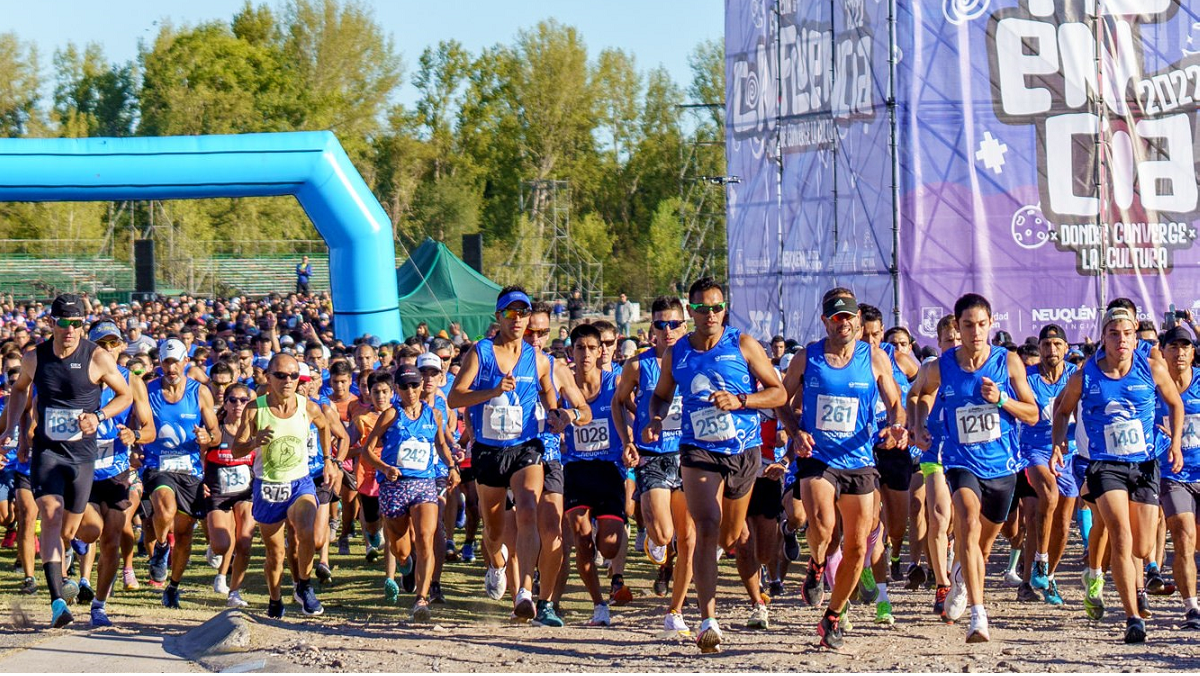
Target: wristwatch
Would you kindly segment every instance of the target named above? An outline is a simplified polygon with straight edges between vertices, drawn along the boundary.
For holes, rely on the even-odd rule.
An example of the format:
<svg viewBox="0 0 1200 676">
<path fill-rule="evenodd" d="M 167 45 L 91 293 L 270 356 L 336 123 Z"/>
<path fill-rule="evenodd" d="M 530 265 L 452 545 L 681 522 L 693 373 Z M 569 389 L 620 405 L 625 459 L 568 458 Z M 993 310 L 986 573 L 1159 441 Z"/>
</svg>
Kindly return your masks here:
<svg viewBox="0 0 1200 676">
<path fill-rule="evenodd" d="M 1004 405 L 1008 400 L 1008 398 L 1005 392 L 1001 391 L 998 400 L 996 404 L 998 408 L 1002 409 Z"/>
<path fill-rule="evenodd" d="M 98 408 L 93 413 L 96 417 L 98 423 L 103 421 L 107 419 L 107 415 L 104 413 L 103 408 Z"/>
<path fill-rule="evenodd" d="M 748 394 L 743 393 L 736 395 L 742 409 L 747 407 L 746 401 Z"/>
</svg>

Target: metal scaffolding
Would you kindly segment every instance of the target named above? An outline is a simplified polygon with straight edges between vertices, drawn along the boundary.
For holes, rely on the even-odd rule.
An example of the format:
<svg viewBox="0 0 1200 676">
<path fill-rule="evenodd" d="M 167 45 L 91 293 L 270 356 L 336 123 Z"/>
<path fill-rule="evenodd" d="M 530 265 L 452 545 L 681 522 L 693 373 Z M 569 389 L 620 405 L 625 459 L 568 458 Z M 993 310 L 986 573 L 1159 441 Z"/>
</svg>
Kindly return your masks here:
<svg viewBox="0 0 1200 676">
<path fill-rule="evenodd" d="M 600 306 L 603 289 L 603 264 L 587 251 L 575 243 L 570 233 L 571 189 L 567 180 L 540 179 L 521 182 L 520 210 L 536 230 L 536 236 L 546 245 L 542 257 L 533 264 L 533 278 L 541 281 L 541 288 L 534 291 L 541 299 L 549 300 L 568 297 L 573 290 L 578 288 L 587 305 L 593 308 Z M 517 241 L 516 249 L 523 247 L 526 243 Z"/>
</svg>

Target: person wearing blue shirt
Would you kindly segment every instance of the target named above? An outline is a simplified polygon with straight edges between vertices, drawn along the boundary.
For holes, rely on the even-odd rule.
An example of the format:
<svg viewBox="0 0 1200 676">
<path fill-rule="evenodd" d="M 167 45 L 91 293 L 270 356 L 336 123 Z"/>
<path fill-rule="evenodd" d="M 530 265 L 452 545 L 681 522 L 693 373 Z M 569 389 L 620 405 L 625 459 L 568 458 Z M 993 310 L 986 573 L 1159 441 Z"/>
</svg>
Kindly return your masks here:
<svg viewBox="0 0 1200 676">
<path fill-rule="evenodd" d="M 296 265 L 296 293 L 302 295 L 306 296 L 310 294 L 310 282 L 313 271 L 313 269 L 306 254 L 302 259 L 301 263 Z"/>
<path fill-rule="evenodd" d="M 741 545 L 751 491 L 760 469 L 760 409 L 772 409 L 785 405 L 787 396 L 778 374 L 758 340 L 726 324 L 728 316 L 724 287 L 711 277 L 703 277 L 689 287 L 688 308 L 696 329 L 664 354 L 661 374 L 652 399 L 650 421 L 641 434 L 643 443 L 658 442 L 677 389 L 683 397 L 680 448 L 684 494 L 697 531 L 693 572 L 702 620 L 696 643 L 703 653 L 718 652 L 723 635 L 715 618 L 718 548 L 729 550 Z M 756 391 L 752 380 L 757 380 L 762 388 Z"/>
<path fill-rule="evenodd" d="M 1159 507 L 1160 467 L 1154 442 L 1156 393 L 1163 403 L 1169 423 L 1165 465 L 1174 473 L 1183 470 L 1182 437 L 1185 420 L 1185 407 L 1162 359 L 1151 359 L 1136 349 L 1138 320 L 1135 312 L 1121 305 L 1106 311 L 1102 323 L 1102 350 L 1085 362 L 1082 368 L 1071 376 L 1057 406 L 1052 430 L 1054 449 L 1050 464 L 1054 471 L 1063 466 L 1069 452 L 1067 438 L 1069 419 L 1077 404 L 1082 404 L 1078 425 L 1086 429 L 1088 466 L 1085 475 L 1088 496 L 1095 502 L 1109 536 L 1111 573 L 1126 615 L 1125 643 L 1143 643 L 1146 638 L 1145 622 L 1138 609 L 1145 590 L 1140 590 L 1141 573 L 1134 559 L 1152 560 Z M 1090 568 L 1085 575 L 1085 585 L 1100 572 Z"/>
<path fill-rule="evenodd" d="M 985 563 L 995 540 L 1008 517 L 1016 485 L 1017 459 L 1017 422 L 1034 425 L 1039 417 L 1036 402 L 1027 382 L 1025 367 L 1016 353 L 988 343 L 988 335 L 993 327 L 992 307 L 986 298 L 971 292 L 956 300 L 954 312 L 962 343 L 938 359 L 938 368 L 930 371 L 919 392 L 914 431 L 920 447 L 930 445 L 928 422 L 932 394 L 941 405 L 945 431 L 942 447 L 942 462 L 951 491 L 954 516 L 956 557 L 944 615 L 953 622 L 963 615 L 970 604 L 971 616 L 966 638 L 969 644 L 991 640 L 984 600 Z"/>
</svg>

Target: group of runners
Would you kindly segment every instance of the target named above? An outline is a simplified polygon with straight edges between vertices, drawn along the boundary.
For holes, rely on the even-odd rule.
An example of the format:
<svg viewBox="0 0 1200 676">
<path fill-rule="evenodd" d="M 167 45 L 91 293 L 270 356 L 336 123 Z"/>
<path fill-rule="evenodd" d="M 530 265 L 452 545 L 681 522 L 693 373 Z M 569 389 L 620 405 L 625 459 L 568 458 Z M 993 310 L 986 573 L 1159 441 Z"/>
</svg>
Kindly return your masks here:
<svg viewBox="0 0 1200 676">
<path fill-rule="evenodd" d="M 1006 536 L 1013 554 L 1003 577 L 1017 587 L 1017 599 L 1063 605 L 1056 575 L 1075 521 L 1079 521 L 1088 561 L 1081 581 L 1088 617 L 1103 617 L 1105 573 L 1112 576 L 1126 619 L 1124 641 L 1144 642 L 1151 593 L 1180 593 L 1184 628 L 1198 630 L 1195 517 L 1200 496 L 1200 387 L 1191 332 L 1177 325 L 1143 340 L 1134 303 L 1118 298 L 1103 315 L 1101 340 L 1086 359 L 1072 354 L 1063 328 L 1042 325 L 1034 350 L 993 344 L 993 316 L 987 299 L 967 293 L 937 325 L 937 353 L 918 361 L 912 335 L 841 287 L 825 293 L 819 312 L 826 336 L 804 346 L 764 345 L 729 324 L 726 290 L 712 277 L 692 283 L 685 302 L 669 295 L 652 301 L 649 344 L 616 364 L 617 328 L 605 320 L 573 326 L 566 354 L 547 352 L 553 308 L 514 286 L 501 290 L 490 336 L 473 343 L 423 336 L 393 348 L 366 337 L 353 347 L 327 346 L 310 326 L 294 338 L 265 331 L 244 347 L 235 340 L 199 345 L 190 324 L 164 339 L 136 372 L 128 336 L 74 295 L 60 295 L 49 309 L 52 338 L 23 347 L 8 373 L 1 442 L 10 447 L 0 478 L 0 522 L 14 531 L 26 593 L 37 592 L 32 563 L 39 550 L 55 628 L 74 621 L 68 601 L 90 600 L 92 625 L 110 625 L 106 604 L 115 585 L 139 586 L 133 560 L 139 545 L 149 554 L 149 583 L 162 587 L 162 605 L 176 608 L 195 533 L 203 533 L 215 591 L 239 608 L 256 535 L 264 543 L 268 617 L 284 616 L 284 568 L 299 612 L 319 616 L 318 587 L 333 582 L 330 548 L 347 554 L 351 535 L 360 529 L 369 563 L 383 558 L 382 593 L 395 603 L 403 590 L 415 595 L 410 617 L 425 622 L 445 599 L 439 581 L 445 561 L 484 559 L 483 589 L 492 600 L 511 596 L 513 620 L 563 627 L 561 602 L 572 565 L 593 605 L 589 626 L 609 626 L 612 607 L 633 600 L 625 575 L 631 520 L 639 524 L 633 549 L 657 567 L 655 594 L 669 597 L 664 629 L 692 637 L 684 602 L 695 588 L 699 650 L 717 653 L 722 642 L 716 599 L 720 561 L 731 556 L 750 603 L 747 628 L 769 629 L 768 603 L 807 544 L 802 600 L 824 610 L 814 631 L 826 648 L 844 644 L 851 600 L 875 606 L 874 622 L 895 623 L 888 584 L 932 590 L 932 613 L 948 623 L 968 615 L 966 642 L 991 640 L 983 587 L 993 543 Z M 1161 575 L 1168 531 L 1173 555 L 1173 586 Z M 78 583 L 64 562 L 78 558 Z"/>
</svg>

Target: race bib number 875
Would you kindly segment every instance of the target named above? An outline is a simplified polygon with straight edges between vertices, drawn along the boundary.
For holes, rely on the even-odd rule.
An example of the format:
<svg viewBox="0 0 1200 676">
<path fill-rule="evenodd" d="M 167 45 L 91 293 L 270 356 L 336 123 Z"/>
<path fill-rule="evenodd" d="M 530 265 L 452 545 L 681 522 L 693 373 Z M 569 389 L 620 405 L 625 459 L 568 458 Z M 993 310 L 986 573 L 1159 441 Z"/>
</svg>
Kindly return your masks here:
<svg viewBox="0 0 1200 676">
<path fill-rule="evenodd" d="M 272 503 L 279 503 L 288 501 L 291 497 L 292 493 L 292 486 L 290 482 L 273 483 L 271 482 L 262 482 L 260 489 L 260 496 L 264 501 Z"/>
</svg>

